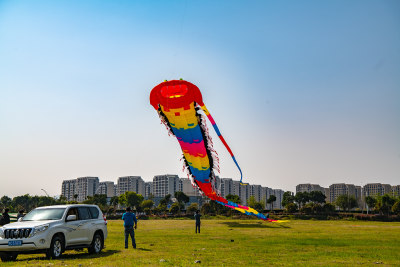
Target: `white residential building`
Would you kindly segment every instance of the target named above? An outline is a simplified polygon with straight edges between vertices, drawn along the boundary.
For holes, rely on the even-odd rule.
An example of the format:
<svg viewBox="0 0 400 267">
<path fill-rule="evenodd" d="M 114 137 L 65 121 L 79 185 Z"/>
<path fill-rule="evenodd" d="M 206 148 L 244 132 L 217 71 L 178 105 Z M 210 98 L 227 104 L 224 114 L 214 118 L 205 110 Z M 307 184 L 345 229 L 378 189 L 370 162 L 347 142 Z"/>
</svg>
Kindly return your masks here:
<svg viewBox="0 0 400 267">
<path fill-rule="evenodd" d="M 308 184 L 298 184 L 296 187 L 296 193 L 301 192 L 307 192 L 309 193 L 313 191 L 319 191 L 323 193 L 325 193 L 325 188 L 324 188 L 317 184 L 312 184 L 306 183 Z"/>
<path fill-rule="evenodd" d="M 234 193 L 233 184 L 233 180 L 230 178 L 221 178 L 220 188 L 220 192 L 222 197 L 226 198 L 227 195 L 233 195 Z"/>
<path fill-rule="evenodd" d="M 250 196 L 254 196 L 256 201 L 258 202 L 262 201 L 262 186 L 260 185 L 249 185 L 250 192 Z"/>
<path fill-rule="evenodd" d="M 160 175 L 154 176 L 153 181 L 153 195 L 156 197 L 164 197 L 168 194 L 169 194 L 174 197 L 174 193 L 179 190 L 180 179 L 177 175 L 173 175 L 167 174 L 165 175 Z"/>
<path fill-rule="evenodd" d="M 101 195 L 105 195 L 109 198 L 115 196 L 115 192 L 114 188 L 115 188 L 114 182 L 110 181 L 107 181 L 103 182 L 99 182 L 99 185 L 97 189 L 96 194 Z"/>
<path fill-rule="evenodd" d="M 77 202 L 82 202 L 87 199 L 87 196 L 92 196 L 95 194 L 99 184 L 99 178 L 97 177 L 80 177 L 76 179 L 76 194 L 78 194 Z"/>
<path fill-rule="evenodd" d="M 145 182 L 145 195 L 143 195 L 147 198 L 149 198 L 152 194 L 153 196 L 153 182 Z"/>
<path fill-rule="evenodd" d="M 194 186 L 192 184 L 190 179 L 188 178 L 180 178 L 180 186 L 179 191 L 181 191 L 186 194 L 186 195 L 190 197 L 193 196 L 201 196 L 201 194 L 199 190 Z"/>
<path fill-rule="evenodd" d="M 62 186 L 61 195 L 65 197 L 67 201 L 75 201 L 74 196 L 76 193 L 76 184 L 77 180 L 75 179 L 71 179 L 73 180 L 65 180 L 62 182 Z"/>
<path fill-rule="evenodd" d="M 143 179 L 139 176 L 125 176 L 123 177 L 119 177 L 117 182 L 118 186 L 118 195 L 121 195 L 128 191 L 134 192 L 143 196 L 145 195 L 145 183 Z"/>
</svg>

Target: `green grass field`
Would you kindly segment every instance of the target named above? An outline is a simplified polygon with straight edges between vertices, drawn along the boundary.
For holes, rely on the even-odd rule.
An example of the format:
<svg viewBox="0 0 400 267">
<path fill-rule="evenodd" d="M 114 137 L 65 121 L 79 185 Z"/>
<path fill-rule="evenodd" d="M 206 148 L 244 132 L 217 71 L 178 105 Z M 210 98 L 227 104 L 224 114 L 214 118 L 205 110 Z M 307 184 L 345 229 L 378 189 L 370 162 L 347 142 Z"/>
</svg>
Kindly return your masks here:
<svg viewBox="0 0 400 267">
<path fill-rule="evenodd" d="M 149 220 L 139 222 L 136 237 L 138 249 L 124 249 L 124 242 L 122 221 L 109 221 L 108 228 L 109 234 L 104 251 L 99 255 L 88 255 L 85 250 L 81 252 L 67 251 L 61 260 L 46 260 L 43 255 L 19 255 L 16 262 L 0 263 L 1 266 L 110 266 L 134 266 L 138 265 L 163 266 L 187 266 L 191 265 L 220 266 L 262 266 L 297 265 L 304 266 L 317 265 L 321 266 L 352 265 L 371 265 L 400 266 L 400 223 L 367 222 L 361 221 L 310 221 L 296 220 L 281 224 L 250 220 L 202 220 L 202 234 L 194 234 L 194 220 Z M 194 262 L 200 260 L 200 264 Z"/>
</svg>

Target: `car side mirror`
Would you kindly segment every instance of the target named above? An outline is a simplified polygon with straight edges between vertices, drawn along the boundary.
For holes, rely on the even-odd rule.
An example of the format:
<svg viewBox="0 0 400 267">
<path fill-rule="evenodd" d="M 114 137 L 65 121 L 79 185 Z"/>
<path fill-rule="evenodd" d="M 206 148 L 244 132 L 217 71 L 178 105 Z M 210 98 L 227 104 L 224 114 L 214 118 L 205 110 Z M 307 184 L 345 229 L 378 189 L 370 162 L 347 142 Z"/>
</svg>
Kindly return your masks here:
<svg viewBox="0 0 400 267">
<path fill-rule="evenodd" d="M 67 221 L 75 221 L 76 219 L 76 215 L 69 215 L 68 214 Z"/>
<path fill-rule="evenodd" d="M 16 221 L 21 222 L 23 218 L 21 217 Z"/>
</svg>

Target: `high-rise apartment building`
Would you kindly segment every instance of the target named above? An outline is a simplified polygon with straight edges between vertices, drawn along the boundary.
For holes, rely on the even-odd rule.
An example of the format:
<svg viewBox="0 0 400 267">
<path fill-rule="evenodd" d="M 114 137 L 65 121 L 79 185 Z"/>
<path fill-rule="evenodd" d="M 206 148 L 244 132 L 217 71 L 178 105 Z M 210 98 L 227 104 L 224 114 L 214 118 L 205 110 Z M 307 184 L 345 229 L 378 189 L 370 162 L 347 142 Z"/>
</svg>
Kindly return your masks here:
<svg viewBox="0 0 400 267">
<path fill-rule="evenodd" d="M 190 197 L 193 196 L 198 197 L 196 196 L 201 196 L 201 194 L 198 188 L 194 187 L 192 184 L 190 179 L 188 178 L 180 178 L 180 187 L 179 191 L 181 191 L 186 194 L 186 195 Z"/>
<path fill-rule="evenodd" d="M 350 184 L 338 183 L 337 184 L 333 184 L 329 187 L 329 191 L 330 195 L 329 198 L 329 202 L 333 203 L 339 195 L 345 195 L 354 196 L 357 200 L 357 192 L 356 187 L 354 184 Z"/>
<path fill-rule="evenodd" d="M 143 179 L 139 176 L 125 176 L 123 177 L 119 177 L 117 182 L 118 186 L 118 195 L 121 195 L 128 191 L 134 192 L 143 196 L 145 195 L 145 183 Z"/>
<path fill-rule="evenodd" d="M 153 196 L 153 182 L 145 182 L 145 198 L 149 198 L 152 194 Z"/>
<path fill-rule="evenodd" d="M 319 191 L 323 193 L 325 193 L 325 188 L 324 188 L 317 184 L 312 184 L 306 183 L 308 184 L 298 184 L 296 187 L 296 193 L 301 192 L 307 192 L 309 193 L 313 191 Z"/>
<path fill-rule="evenodd" d="M 233 185 L 233 180 L 230 178 L 221 178 L 220 188 L 220 192 L 222 197 L 226 198 L 227 195 L 232 195 L 234 194 Z"/>
<path fill-rule="evenodd" d="M 168 174 L 164 175 L 160 175 L 154 176 L 153 181 L 153 195 L 156 197 L 164 197 L 168 194 L 171 194 L 171 196 L 174 196 L 174 192 L 179 191 L 180 178 L 176 175 L 173 175 Z"/>
<path fill-rule="evenodd" d="M 254 196 L 255 200 L 258 202 L 262 201 L 262 186 L 260 185 L 249 185 L 249 192 L 250 196 Z"/>
<path fill-rule="evenodd" d="M 241 204 L 243 205 L 247 205 L 247 201 L 250 195 L 249 185 L 245 185 L 240 183 L 240 181 L 233 181 L 233 194 L 239 196 L 241 200 Z"/>
<path fill-rule="evenodd" d="M 400 196 L 400 185 L 394 185 L 396 186 L 392 186 L 392 195 L 395 196 Z"/>
<path fill-rule="evenodd" d="M 67 201 L 75 201 L 74 196 L 76 193 L 76 184 L 77 180 L 75 179 L 71 179 L 73 180 L 65 180 L 62 182 L 62 186 L 61 195 L 65 197 Z"/>
<path fill-rule="evenodd" d="M 105 195 L 109 198 L 115 196 L 115 192 L 114 187 L 115 187 L 114 182 L 110 181 L 107 181 L 103 182 L 99 182 L 99 185 L 97 189 L 96 194 L 101 195 Z"/>
<path fill-rule="evenodd" d="M 391 194 L 392 192 L 392 186 L 388 184 L 374 183 L 370 183 L 363 186 L 363 195 L 364 197 L 369 196 L 374 196 L 387 194 Z"/>
<path fill-rule="evenodd" d="M 97 177 L 80 177 L 76 179 L 76 193 L 78 196 L 77 200 L 78 202 L 82 202 L 87 199 L 87 196 L 92 196 L 95 194 L 99 184 L 99 178 Z"/>
<path fill-rule="evenodd" d="M 274 194 L 272 189 L 267 187 L 262 187 L 261 190 L 261 200 L 263 203 L 266 209 L 269 209 L 270 208 L 270 204 L 267 203 L 268 200 L 270 196 Z"/>
<path fill-rule="evenodd" d="M 275 195 L 276 199 L 272 204 L 273 204 L 273 209 L 283 209 L 282 202 L 284 191 L 280 189 L 273 189 L 273 195 Z"/>
</svg>

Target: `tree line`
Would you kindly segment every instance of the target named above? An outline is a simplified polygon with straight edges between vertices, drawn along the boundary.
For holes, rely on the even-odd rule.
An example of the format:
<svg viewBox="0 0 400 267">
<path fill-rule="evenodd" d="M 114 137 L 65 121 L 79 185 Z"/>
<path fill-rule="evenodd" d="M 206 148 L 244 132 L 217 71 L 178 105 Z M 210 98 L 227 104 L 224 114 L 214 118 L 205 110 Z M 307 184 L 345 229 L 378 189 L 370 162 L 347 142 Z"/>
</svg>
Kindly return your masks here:
<svg viewBox="0 0 400 267">
<path fill-rule="evenodd" d="M 184 193 L 179 191 L 175 192 L 173 196 L 170 193 L 160 200 L 159 204 L 155 206 L 154 197 L 152 196 L 145 200 L 143 196 L 134 192 L 128 191 L 118 196 L 111 197 L 107 202 L 107 196 L 99 194 L 89 196 L 81 203 L 88 204 L 94 204 L 99 206 L 104 213 L 111 214 L 115 213 L 120 209 L 127 207 L 131 207 L 138 212 L 142 212 L 148 215 L 160 215 L 169 213 L 174 214 L 182 213 L 184 211 L 189 214 L 192 214 L 199 210 L 199 206 L 196 202 L 191 204 L 185 209 L 186 205 L 189 201 L 189 197 Z M 75 200 L 69 201 L 63 196 L 57 199 L 49 196 L 33 196 L 27 194 L 11 198 L 7 196 L 0 197 L 0 211 L 6 208 L 10 208 L 10 212 L 17 212 L 21 210 L 28 212 L 36 207 L 66 204 L 78 204 L 77 199 L 78 195 L 73 196 Z M 232 215 L 234 211 L 219 204 L 214 201 L 210 201 L 202 205 L 201 211 L 208 214 Z M 265 200 L 259 202 L 252 196 L 247 201 L 249 206 L 261 212 L 265 211 Z M 237 204 L 242 204 L 240 197 L 236 195 L 228 195 L 226 199 Z M 275 195 L 271 195 L 266 202 L 270 205 L 271 210 L 276 199 Z"/>
<path fill-rule="evenodd" d="M 326 195 L 319 191 L 305 192 L 299 192 L 294 195 L 292 192 L 288 191 L 284 193 L 282 203 L 288 213 L 294 213 L 298 211 L 302 213 L 310 214 L 331 213 L 335 212 L 337 207 L 343 211 L 349 211 L 360 206 L 357 200 L 354 196 L 348 195 L 339 195 L 336 199 L 334 203 L 326 203 Z M 381 214 L 381 215 L 400 214 L 400 196 L 392 196 L 388 194 L 381 196 L 380 195 L 374 196 L 368 196 L 364 199 L 370 211 L 372 211 Z"/>
</svg>

